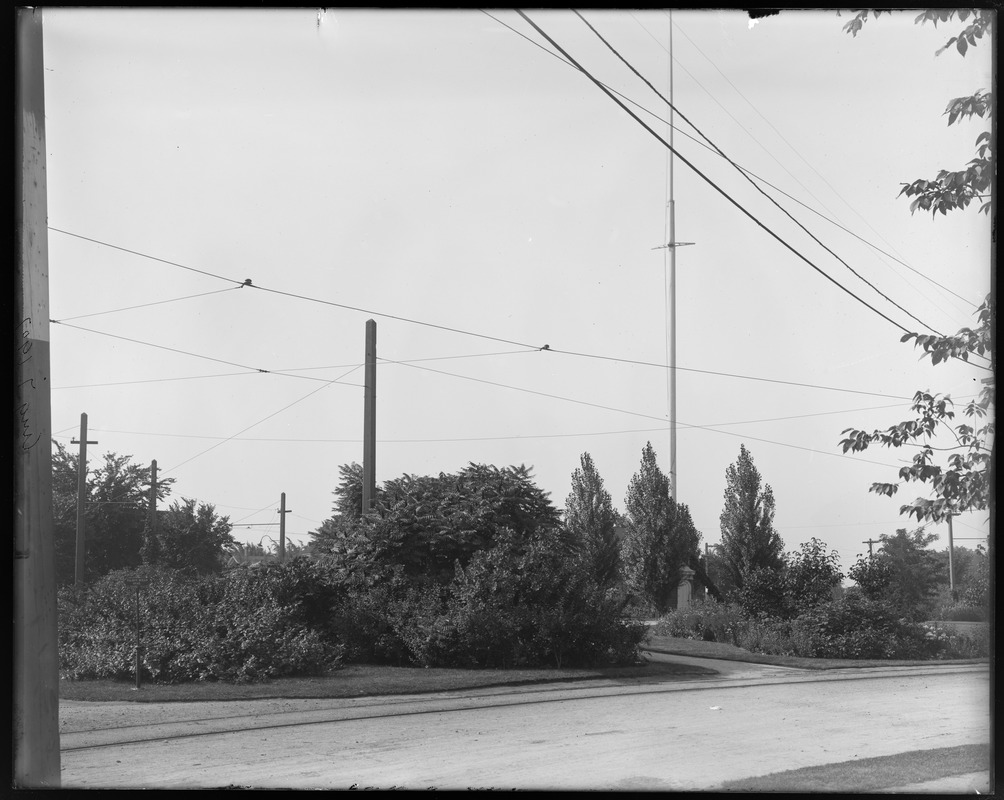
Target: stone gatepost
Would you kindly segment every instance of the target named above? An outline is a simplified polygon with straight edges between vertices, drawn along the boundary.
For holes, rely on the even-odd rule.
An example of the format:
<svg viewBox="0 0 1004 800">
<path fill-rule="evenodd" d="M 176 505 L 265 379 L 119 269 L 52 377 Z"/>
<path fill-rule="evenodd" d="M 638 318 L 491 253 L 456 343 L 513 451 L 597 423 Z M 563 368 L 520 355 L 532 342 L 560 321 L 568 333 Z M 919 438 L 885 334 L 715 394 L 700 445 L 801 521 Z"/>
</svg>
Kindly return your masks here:
<svg viewBox="0 0 1004 800">
<path fill-rule="evenodd" d="M 696 572 L 688 566 L 683 566 L 681 570 L 679 583 L 677 589 L 677 609 L 687 608 L 691 604 L 693 592 L 693 578 Z"/>
</svg>

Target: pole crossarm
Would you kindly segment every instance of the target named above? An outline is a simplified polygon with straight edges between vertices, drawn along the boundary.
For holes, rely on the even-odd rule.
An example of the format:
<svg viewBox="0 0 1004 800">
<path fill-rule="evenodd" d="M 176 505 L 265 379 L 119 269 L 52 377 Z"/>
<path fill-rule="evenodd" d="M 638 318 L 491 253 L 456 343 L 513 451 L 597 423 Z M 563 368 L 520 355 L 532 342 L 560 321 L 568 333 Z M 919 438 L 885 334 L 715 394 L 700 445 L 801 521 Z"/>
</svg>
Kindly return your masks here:
<svg viewBox="0 0 1004 800">
<path fill-rule="evenodd" d="M 687 246 L 697 244 L 694 242 L 671 242 L 666 244 L 651 248 L 652 250 L 667 249 L 674 249 L 678 247 Z"/>
</svg>

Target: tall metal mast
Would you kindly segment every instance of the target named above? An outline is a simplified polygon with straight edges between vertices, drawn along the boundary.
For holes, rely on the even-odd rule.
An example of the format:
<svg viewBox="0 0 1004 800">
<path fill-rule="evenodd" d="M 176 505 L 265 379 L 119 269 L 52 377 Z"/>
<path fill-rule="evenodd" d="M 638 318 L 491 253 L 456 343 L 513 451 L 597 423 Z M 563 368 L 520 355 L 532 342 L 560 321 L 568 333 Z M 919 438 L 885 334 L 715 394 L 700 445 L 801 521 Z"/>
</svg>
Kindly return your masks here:
<svg viewBox="0 0 1004 800">
<path fill-rule="evenodd" d="M 672 499 L 677 500 L 677 481 L 676 380 L 677 376 L 676 363 L 676 254 L 674 176 L 674 130 L 675 114 L 673 104 L 673 29 L 672 10 L 669 10 L 669 99 L 670 103 L 669 124 L 669 138 L 670 148 L 668 165 L 669 196 L 668 205 L 668 256 L 669 260 L 668 283 L 668 311 L 667 326 L 670 433 L 670 457 L 669 476 Z"/>
<path fill-rule="evenodd" d="M 670 148 L 668 158 L 668 220 L 667 243 L 663 246 L 668 252 L 664 259 L 664 269 L 667 276 L 666 283 L 667 369 L 670 427 L 670 459 L 669 474 L 671 497 L 677 501 L 677 379 L 676 356 L 676 248 L 694 244 L 694 242 L 676 242 L 675 223 L 674 173 L 674 144 L 675 112 L 673 102 L 673 31 L 672 10 L 669 10 L 669 124 L 668 139 Z"/>
</svg>

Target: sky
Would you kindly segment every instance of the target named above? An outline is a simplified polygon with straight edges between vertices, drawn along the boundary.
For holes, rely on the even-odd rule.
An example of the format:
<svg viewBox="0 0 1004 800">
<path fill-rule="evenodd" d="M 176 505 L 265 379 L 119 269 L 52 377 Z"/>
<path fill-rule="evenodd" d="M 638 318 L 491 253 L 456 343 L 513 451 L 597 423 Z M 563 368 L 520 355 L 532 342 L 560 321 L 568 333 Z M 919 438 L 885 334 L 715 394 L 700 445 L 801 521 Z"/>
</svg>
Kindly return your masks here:
<svg viewBox="0 0 1004 800">
<path fill-rule="evenodd" d="M 900 338 L 904 331 L 951 333 L 968 324 L 990 287 L 990 223 L 975 207 L 945 217 L 911 212 L 899 186 L 972 159 L 980 120 L 946 126 L 948 100 L 991 87 L 991 46 L 935 55 L 959 25 L 917 26 L 911 11 L 869 20 L 856 38 L 843 31 L 849 12 L 789 11 L 753 22 L 741 11 L 677 11 L 661 11 L 583 11 L 557 10 L 525 12 L 553 43 L 514 11 L 43 9 L 53 438 L 75 452 L 82 412 L 88 416 L 89 461 L 113 451 L 175 480 L 170 498 L 210 503 L 233 523 L 236 540 L 269 545 L 278 538 L 280 495 L 286 493 L 287 539 L 302 544 L 331 512 L 341 465 L 362 461 L 365 325 L 377 322 L 377 480 L 457 471 L 469 463 L 526 466 L 561 509 L 582 454 L 588 451 L 620 511 L 647 441 L 670 472 L 669 327 L 676 327 L 677 492 L 707 544 L 719 543 L 726 470 L 745 445 L 776 500 L 775 523 L 788 551 L 815 537 L 837 552 L 845 572 L 878 536 L 917 526 L 898 507 L 927 491 L 913 483 L 892 499 L 868 493 L 872 482 L 893 480 L 912 452 L 879 448 L 845 456 L 838 445 L 844 428 L 883 429 L 907 418 L 915 390 L 949 393 L 962 407 L 989 371 L 962 363 L 934 366 Z M 990 527 L 985 513 L 955 520 L 956 545 L 975 547 Z M 673 200 L 677 246 L 675 300 L 669 291 L 669 200 Z M 947 525 L 932 525 L 939 548 L 947 547 Z M 756 174 L 761 192 L 734 165 Z"/>
</svg>

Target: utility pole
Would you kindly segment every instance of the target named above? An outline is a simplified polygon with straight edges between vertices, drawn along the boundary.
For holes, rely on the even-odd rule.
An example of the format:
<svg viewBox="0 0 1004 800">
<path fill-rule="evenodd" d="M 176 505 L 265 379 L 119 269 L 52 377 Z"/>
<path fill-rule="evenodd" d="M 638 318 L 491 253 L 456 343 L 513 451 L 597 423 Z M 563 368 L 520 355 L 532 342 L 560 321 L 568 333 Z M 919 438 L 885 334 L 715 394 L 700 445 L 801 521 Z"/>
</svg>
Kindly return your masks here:
<svg viewBox="0 0 1004 800">
<path fill-rule="evenodd" d="M 869 559 L 873 558 L 873 544 L 880 543 L 881 540 L 876 540 L 870 539 L 863 542 L 867 544 L 869 549 Z"/>
<path fill-rule="evenodd" d="M 279 515 L 280 513 L 280 519 L 279 560 L 281 564 L 285 559 L 285 515 L 292 512 L 286 508 L 286 494 L 281 492 Z"/>
<path fill-rule="evenodd" d="M 80 440 L 71 440 L 71 443 L 79 445 L 78 467 L 78 495 L 77 500 L 75 586 L 83 586 L 85 580 L 85 552 L 86 548 L 85 525 L 86 495 L 87 463 L 87 445 L 99 443 L 95 441 L 87 441 L 87 414 L 82 412 L 80 426 Z"/>
<path fill-rule="evenodd" d="M 950 512 L 947 517 L 948 529 L 948 562 L 950 585 L 950 590 L 954 599 L 955 588 L 954 579 L 954 551 L 952 514 Z"/>
<path fill-rule="evenodd" d="M 152 460 L 151 465 L 151 484 L 148 499 L 148 521 L 143 549 L 143 562 L 147 564 L 155 562 L 157 558 L 158 545 L 157 534 L 157 460 Z"/>
<path fill-rule="evenodd" d="M 15 494 L 13 579 L 14 583 L 12 728 L 13 762 L 12 786 L 17 789 L 57 789 L 61 786 L 58 714 L 58 649 L 55 559 L 53 539 L 51 425 L 46 156 L 43 48 L 43 10 L 39 7 L 18 7 L 16 13 L 14 109 L 15 318 L 15 431 L 14 452 Z"/>
<path fill-rule="evenodd" d="M 366 321 L 365 352 L 364 408 L 363 459 L 362 514 L 366 516 L 372 509 L 376 491 L 375 468 L 376 440 L 376 322 L 371 319 Z"/>
</svg>

